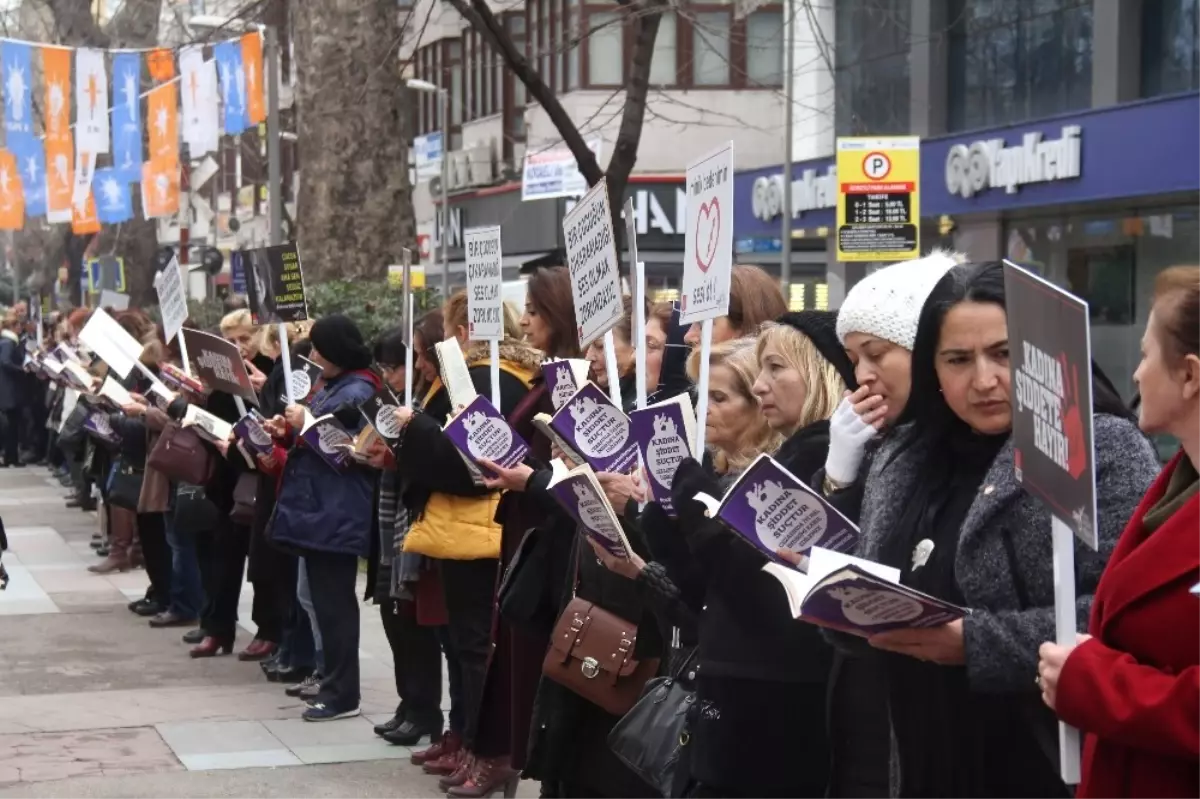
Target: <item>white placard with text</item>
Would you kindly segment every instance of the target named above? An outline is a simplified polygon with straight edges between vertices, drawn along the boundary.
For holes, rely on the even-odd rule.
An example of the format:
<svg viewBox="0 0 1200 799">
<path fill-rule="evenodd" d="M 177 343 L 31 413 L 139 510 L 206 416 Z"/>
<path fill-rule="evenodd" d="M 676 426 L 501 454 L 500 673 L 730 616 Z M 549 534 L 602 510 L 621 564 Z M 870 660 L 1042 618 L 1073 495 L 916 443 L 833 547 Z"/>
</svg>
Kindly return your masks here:
<svg viewBox="0 0 1200 799">
<path fill-rule="evenodd" d="M 618 256 L 615 243 L 606 181 L 602 178 L 563 219 L 563 230 L 577 323 L 579 344 L 582 350 L 610 329 L 622 318 L 623 308 Z"/>
<path fill-rule="evenodd" d="M 687 324 L 724 316 L 728 313 L 730 281 L 733 262 L 733 141 L 689 165 L 686 175 L 687 206 L 686 211 L 687 227 L 685 239 L 684 266 L 680 304 L 680 322 Z"/>
<path fill-rule="evenodd" d="M 496 226 L 467 229 L 464 233 L 464 243 L 466 258 L 468 306 L 468 337 L 472 340 L 502 341 L 504 333 L 504 322 L 502 288 L 503 276 L 502 271 L 501 228 Z"/>
</svg>

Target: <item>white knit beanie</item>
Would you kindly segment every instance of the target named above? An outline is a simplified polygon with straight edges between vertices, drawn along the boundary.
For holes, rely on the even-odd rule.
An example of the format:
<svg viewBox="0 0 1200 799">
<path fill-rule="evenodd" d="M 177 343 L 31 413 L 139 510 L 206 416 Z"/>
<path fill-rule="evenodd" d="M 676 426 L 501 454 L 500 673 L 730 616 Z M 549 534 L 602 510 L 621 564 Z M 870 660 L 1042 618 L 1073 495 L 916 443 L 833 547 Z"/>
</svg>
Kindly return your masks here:
<svg viewBox="0 0 1200 799">
<path fill-rule="evenodd" d="M 838 312 L 836 329 L 839 340 L 844 344 L 847 335 L 856 332 L 865 333 L 890 341 L 911 351 L 913 347 L 921 311 L 927 297 L 937 283 L 952 267 L 965 261 L 964 254 L 935 249 L 923 258 L 900 262 L 877 270 L 851 288 Z"/>
</svg>

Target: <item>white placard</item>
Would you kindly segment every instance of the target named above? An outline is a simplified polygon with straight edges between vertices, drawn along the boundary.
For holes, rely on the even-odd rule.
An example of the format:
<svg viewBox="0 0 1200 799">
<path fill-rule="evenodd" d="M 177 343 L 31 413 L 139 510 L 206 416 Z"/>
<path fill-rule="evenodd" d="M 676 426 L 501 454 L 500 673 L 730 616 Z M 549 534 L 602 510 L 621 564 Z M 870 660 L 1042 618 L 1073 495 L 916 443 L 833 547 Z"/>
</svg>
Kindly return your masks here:
<svg viewBox="0 0 1200 799">
<path fill-rule="evenodd" d="M 470 228 L 464 232 L 464 244 L 467 275 L 468 315 L 468 339 L 473 340 L 501 341 L 504 334 L 504 323 L 502 289 L 503 276 L 502 271 L 501 230 L 499 226 Z"/>
<path fill-rule="evenodd" d="M 569 148 L 564 145 L 548 148 L 531 145 L 526 148 L 523 162 L 522 179 L 522 201 L 570 197 L 577 197 L 587 192 L 587 181 L 579 170 L 576 158 Z M 598 161 L 601 155 L 602 141 L 599 137 L 592 137 L 586 143 Z"/>
<path fill-rule="evenodd" d="M 130 304 L 130 297 L 126 294 L 107 289 L 101 291 L 99 302 L 99 307 L 104 308 L 111 308 L 115 311 L 124 311 L 128 309 Z"/>
<path fill-rule="evenodd" d="M 106 312 L 101 308 L 97 308 L 91 315 L 90 319 L 79 334 L 79 340 L 106 362 L 122 379 L 126 378 L 138 362 L 144 347 Z"/>
<path fill-rule="evenodd" d="M 692 163 L 686 173 L 687 208 L 684 266 L 680 304 L 680 322 L 686 324 L 721 317 L 728 313 L 730 279 L 733 262 L 733 141 L 724 147 Z"/>
<path fill-rule="evenodd" d="M 602 178 L 563 219 L 563 228 L 576 317 L 578 339 L 581 350 L 609 330 L 621 319 L 623 312 L 618 256 L 615 244 L 606 180 Z"/>
<path fill-rule="evenodd" d="M 181 272 L 176 257 L 173 256 L 166 268 L 155 275 L 154 284 L 158 296 L 165 340 L 169 344 L 186 322 L 188 315 L 186 295 Z"/>
</svg>

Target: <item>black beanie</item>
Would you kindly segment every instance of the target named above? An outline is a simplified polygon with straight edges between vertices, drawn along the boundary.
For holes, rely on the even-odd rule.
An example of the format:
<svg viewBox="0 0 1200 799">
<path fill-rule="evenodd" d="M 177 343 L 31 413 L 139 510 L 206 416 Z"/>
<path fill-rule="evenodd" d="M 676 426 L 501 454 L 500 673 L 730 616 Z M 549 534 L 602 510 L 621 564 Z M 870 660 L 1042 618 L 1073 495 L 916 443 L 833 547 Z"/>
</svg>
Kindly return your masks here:
<svg viewBox="0 0 1200 799">
<path fill-rule="evenodd" d="M 359 328 L 348 316 L 336 314 L 321 318 L 314 323 L 309 333 L 309 338 L 314 348 L 325 359 L 344 371 L 350 371 L 370 368 L 372 361 L 372 353 L 365 343 Z"/>
<path fill-rule="evenodd" d="M 854 367 L 839 339 L 836 330 L 837 312 L 811 310 L 810 311 L 790 312 L 778 318 L 778 323 L 793 327 L 810 339 L 824 358 L 833 365 L 850 390 L 855 390 L 857 386 Z"/>
</svg>

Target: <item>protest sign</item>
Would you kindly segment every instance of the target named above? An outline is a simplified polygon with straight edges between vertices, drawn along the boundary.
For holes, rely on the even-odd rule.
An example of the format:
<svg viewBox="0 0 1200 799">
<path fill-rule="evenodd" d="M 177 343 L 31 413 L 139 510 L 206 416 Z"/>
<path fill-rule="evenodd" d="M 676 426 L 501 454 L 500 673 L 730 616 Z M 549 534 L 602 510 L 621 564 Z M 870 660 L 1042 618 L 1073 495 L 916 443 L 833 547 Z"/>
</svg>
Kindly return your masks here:
<svg viewBox="0 0 1200 799">
<path fill-rule="evenodd" d="M 240 352 L 237 346 L 218 336 L 184 327 L 181 332 L 183 341 L 191 355 L 196 375 L 211 391 L 219 391 L 257 403 L 257 395 L 252 385 Z"/>
<path fill-rule="evenodd" d="M 468 309 L 468 337 L 472 340 L 501 340 L 504 334 L 503 317 L 501 231 L 499 226 L 467 229 L 464 234 L 466 257 Z"/>
<path fill-rule="evenodd" d="M 526 147 L 523 163 L 522 178 L 522 201 L 580 196 L 588 190 L 587 182 L 579 170 L 576 158 L 566 145 L 549 148 L 531 146 Z M 588 139 L 586 144 L 599 160 L 603 141 L 599 137 Z"/>
<path fill-rule="evenodd" d="M 684 264 L 680 302 L 680 320 L 682 325 L 722 317 L 728 313 L 730 283 L 733 260 L 733 143 L 729 142 L 726 146 L 695 161 L 688 167 L 686 177 L 687 207 Z"/>
<path fill-rule="evenodd" d="M 242 251 L 241 263 L 246 275 L 247 295 L 254 322 L 258 325 L 308 320 L 306 297 L 300 261 L 295 243 Z"/>
<path fill-rule="evenodd" d="M 130 304 L 130 299 L 129 295 L 107 289 L 101 290 L 98 306 L 101 308 L 110 308 L 115 311 L 124 311 L 128 309 Z"/>
<path fill-rule="evenodd" d="M 606 179 L 602 178 L 563 219 L 563 226 L 580 349 L 584 349 L 593 341 L 611 329 L 621 318 L 623 310 L 618 258 L 614 239 Z"/>
<path fill-rule="evenodd" d="M 97 308 L 92 313 L 87 323 L 79 334 L 80 341 L 103 360 L 115 372 L 124 380 L 139 362 L 144 347 L 102 308 Z"/>
<path fill-rule="evenodd" d="M 154 284 L 158 297 L 163 326 L 163 334 L 167 343 L 171 342 L 186 322 L 188 315 L 187 298 L 179 265 L 177 259 L 173 256 L 163 271 L 155 275 Z"/>
</svg>

